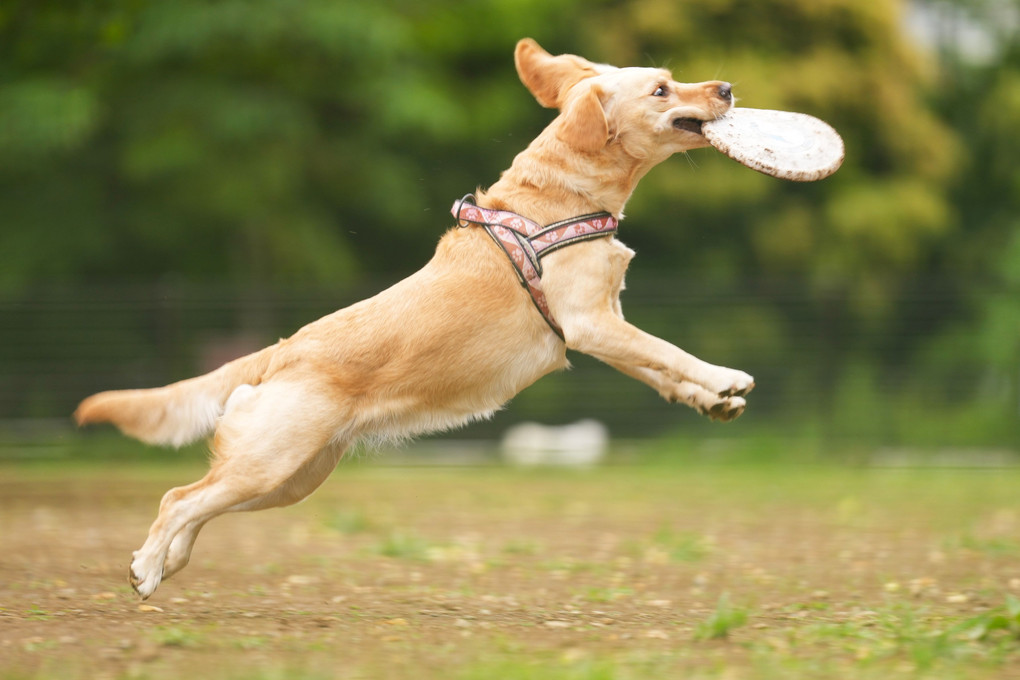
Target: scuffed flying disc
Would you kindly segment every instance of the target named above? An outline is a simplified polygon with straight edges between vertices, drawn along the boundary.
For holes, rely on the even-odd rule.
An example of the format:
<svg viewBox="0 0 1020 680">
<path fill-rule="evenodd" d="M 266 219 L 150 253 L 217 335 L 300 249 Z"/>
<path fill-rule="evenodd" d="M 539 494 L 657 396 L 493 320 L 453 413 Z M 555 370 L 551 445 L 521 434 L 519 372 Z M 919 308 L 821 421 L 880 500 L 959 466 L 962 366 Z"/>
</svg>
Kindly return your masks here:
<svg viewBox="0 0 1020 680">
<path fill-rule="evenodd" d="M 778 178 L 796 181 L 816 181 L 832 175 L 841 165 L 845 154 L 844 144 L 840 136 L 830 125 L 819 119 L 802 113 L 746 108 L 734 108 L 720 118 L 702 123 L 702 133 L 713 146 L 731 158 L 755 170 Z"/>
</svg>

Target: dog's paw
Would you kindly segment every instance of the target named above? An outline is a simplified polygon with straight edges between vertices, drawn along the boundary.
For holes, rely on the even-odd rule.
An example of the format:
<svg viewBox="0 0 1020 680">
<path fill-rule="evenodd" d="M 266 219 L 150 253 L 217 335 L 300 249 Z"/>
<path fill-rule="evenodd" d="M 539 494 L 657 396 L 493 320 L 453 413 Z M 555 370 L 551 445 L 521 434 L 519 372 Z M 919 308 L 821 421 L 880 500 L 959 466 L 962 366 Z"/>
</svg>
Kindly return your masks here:
<svg viewBox="0 0 1020 680">
<path fill-rule="evenodd" d="M 704 385 L 709 391 L 721 397 L 742 397 L 747 395 L 755 386 L 753 377 L 742 371 L 725 368 L 718 368 Z"/>
<path fill-rule="evenodd" d="M 153 568 L 147 565 L 147 561 L 136 552 L 133 560 L 129 568 L 129 582 L 138 595 L 144 600 L 151 596 L 155 591 L 161 582 L 163 570 L 161 564 L 157 567 Z"/>
<path fill-rule="evenodd" d="M 744 411 L 746 407 L 746 401 L 741 397 L 725 397 L 713 405 L 702 411 L 703 415 L 707 416 L 711 419 L 717 421 L 725 422 L 733 420 L 741 415 Z"/>
<path fill-rule="evenodd" d="M 685 381 L 674 385 L 672 390 L 662 392 L 662 396 L 672 403 L 685 403 L 693 408 L 703 415 L 717 421 L 730 421 L 741 415 L 746 407 L 746 402 L 744 398 L 737 396 L 720 396 L 709 391 L 697 384 Z"/>
</svg>

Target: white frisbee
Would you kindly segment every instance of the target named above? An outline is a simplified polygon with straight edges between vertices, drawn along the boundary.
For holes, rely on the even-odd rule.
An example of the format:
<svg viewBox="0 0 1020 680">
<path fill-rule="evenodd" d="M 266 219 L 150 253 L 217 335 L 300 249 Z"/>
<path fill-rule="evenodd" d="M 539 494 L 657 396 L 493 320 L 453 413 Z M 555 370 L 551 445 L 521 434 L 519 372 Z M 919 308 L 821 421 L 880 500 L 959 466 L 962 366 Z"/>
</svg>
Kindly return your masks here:
<svg viewBox="0 0 1020 680">
<path fill-rule="evenodd" d="M 713 146 L 731 158 L 755 170 L 778 178 L 796 181 L 816 181 L 832 175 L 843 162 L 845 151 L 842 138 L 831 126 L 819 119 L 802 113 L 746 108 L 734 108 L 720 118 L 702 123 L 702 133 Z"/>
</svg>

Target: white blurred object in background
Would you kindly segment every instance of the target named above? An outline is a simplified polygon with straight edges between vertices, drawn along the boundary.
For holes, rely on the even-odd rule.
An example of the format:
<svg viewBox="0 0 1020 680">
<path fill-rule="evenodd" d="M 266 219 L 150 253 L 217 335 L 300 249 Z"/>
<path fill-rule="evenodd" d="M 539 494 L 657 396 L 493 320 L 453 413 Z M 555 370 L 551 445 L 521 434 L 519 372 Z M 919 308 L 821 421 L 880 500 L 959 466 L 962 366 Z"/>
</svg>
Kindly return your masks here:
<svg viewBox="0 0 1020 680">
<path fill-rule="evenodd" d="M 572 424 L 557 426 L 549 426 L 531 422 L 522 423 L 507 429 L 502 438 L 501 451 L 504 460 L 516 465 L 527 466 L 549 465 L 562 466 L 590 466 L 599 462 L 605 457 L 609 443 L 609 432 L 605 425 L 595 420 L 585 419 Z"/>
</svg>

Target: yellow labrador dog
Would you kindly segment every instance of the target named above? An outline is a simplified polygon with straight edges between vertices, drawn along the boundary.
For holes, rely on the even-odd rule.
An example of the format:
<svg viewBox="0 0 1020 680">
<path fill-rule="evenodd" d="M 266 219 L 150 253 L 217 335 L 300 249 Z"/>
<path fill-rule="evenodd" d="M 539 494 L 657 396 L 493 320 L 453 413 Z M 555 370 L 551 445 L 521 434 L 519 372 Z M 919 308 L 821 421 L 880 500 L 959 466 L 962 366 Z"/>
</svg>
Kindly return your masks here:
<svg viewBox="0 0 1020 680">
<path fill-rule="evenodd" d="M 584 352 L 649 385 L 669 401 L 684 403 L 715 419 L 730 420 L 741 414 L 754 383 L 749 374 L 704 362 L 624 321 L 618 296 L 633 252 L 613 236 L 626 202 L 645 172 L 675 153 L 709 145 L 699 125 L 728 111 L 734 102 L 729 84 L 717 81 L 689 84 L 675 82 L 668 71 L 654 68 L 617 68 L 570 55 L 553 56 L 526 38 L 516 46 L 515 59 L 520 78 L 542 106 L 558 108 L 560 114 L 513 162 L 494 185 L 453 205 L 457 226 L 444 234 L 426 267 L 381 293 L 305 326 L 291 337 L 204 375 L 160 388 L 105 392 L 87 398 L 74 414 L 79 424 L 111 422 L 126 434 L 149 443 L 179 446 L 213 434 L 211 469 L 201 481 L 166 492 L 146 540 L 130 564 L 130 581 L 142 599 L 150 596 L 164 579 L 185 568 L 200 528 L 221 513 L 284 506 L 307 498 L 329 475 L 347 448 L 359 441 L 398 438 L 457 426 L 489 415 L 539 377 L 567 366 L 566 349 Z"/>
</svg>

